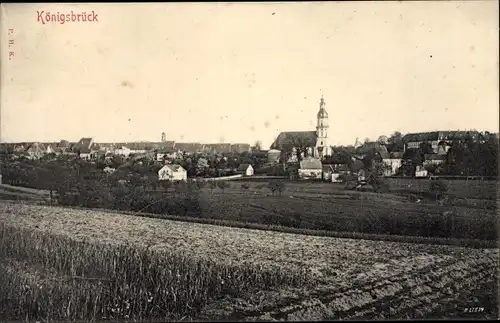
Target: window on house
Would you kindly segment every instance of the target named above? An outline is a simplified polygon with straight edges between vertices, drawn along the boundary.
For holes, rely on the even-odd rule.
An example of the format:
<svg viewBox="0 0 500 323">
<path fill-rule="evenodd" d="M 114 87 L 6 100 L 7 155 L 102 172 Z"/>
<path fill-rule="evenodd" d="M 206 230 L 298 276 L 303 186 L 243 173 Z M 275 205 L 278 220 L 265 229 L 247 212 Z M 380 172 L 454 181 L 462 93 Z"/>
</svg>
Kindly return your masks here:
<svg viewBox="0 0 500 323">
<path fill-rule="evenodd" d="M 321 145 L 323 145 L 323 142 L 321 140 Z"/>
</svg>

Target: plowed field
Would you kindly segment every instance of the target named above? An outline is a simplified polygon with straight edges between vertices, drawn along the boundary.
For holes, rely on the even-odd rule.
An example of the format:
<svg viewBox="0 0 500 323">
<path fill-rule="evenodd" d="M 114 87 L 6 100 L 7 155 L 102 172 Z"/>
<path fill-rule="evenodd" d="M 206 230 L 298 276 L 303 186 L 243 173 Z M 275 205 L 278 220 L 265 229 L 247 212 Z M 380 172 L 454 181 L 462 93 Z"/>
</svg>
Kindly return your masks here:
<svg viewBox="0 0 500 323">
<path fill-rule="evenodd" d="M 238 293 L 228 292 L 223 288 L 200 303 L 201 311 L 192 311 L 192 318 L 214 320 L 223 319 L 252 320 L 315 320 L 371 318 L 378 319 L 445 317 L 459 317 L 466 307 L 483 306 L 484 310 L 474 316 L 496 318 L 496 281 L 498 258 L 498 249 L 469 249 L 465 248 L 310 236 L 179 222 L 114 214 L 98 211 L 71 210 L 53 207 L 0 203 L 0 240 L 5 247 L 16 244 L 16 253 L 4 254 L 0 266 L 8 277 L 3 278 L 9 285 L 0 289 L 0 302 L 17 302 L 11 295 L 21 295 L 23 286 L 16 286 L 14 282 L 21 281 L 36 284 L 37 280 L 60 285 L 56 291 L 62 291 L 76 303 L 88 296 L 74 282 L 74 275 L 68 278 L 62 267 L 48 275 L 40 275 L 47 268 L 44 262 L 25 261 L 23 249 L 38 252 L 28 241 L 23 244 L 9 239 L 10 230 L 22 230 L 54 238 L 61 237 L 70 241 L 90 241 L 105 248 L 110 245 L 125 245 L 139 249 L 146 246 L 151 253 L 175 255 L 190 259 L 205 259 L 221 266 L 251 266 L 267 273 L 276 272 L 282 274 L 275 281 L 260 279 L 259 289 L 242 289 Z M 99 280 L 111 279 L 109 265 L 104 258 L 98 264 L 105 267 Z M 223 272 L 227 281 L 235 281 L 232 272 L 246 273 L 232 269 Z M 99 293 L 109 293 L 105 284 L 99 284 Z M 37 301 L 43 301 L 44 289 L 39 289 Z M 65 251 L 60 258 L 69 257 L 70 251 Z M 197 268 L 197 274 L 205 274 L 202 267 Z M 156 290 L 158 298 L 167 296 Z M 192 277 L 184 285 L 194 284 Z M 305 280 L 295 278 L 300 272 Z M 45 255 L 39 259 L 47 259 L 54 256 Z M 69 304 L 60 304 L 70 311 Z M 192 294 L 201 299 L 197 290 Z M 247 277 L 254 277 L 256 272 L 251 272 Z M 93 282 L 86 280 L 82 286 Z M 63 299 L 52 294 L 53 299 Z M 213 275 L 213 267 L 207 275 Z M 65 263 L 58 258 L 57 263 Z"/>
</svg>

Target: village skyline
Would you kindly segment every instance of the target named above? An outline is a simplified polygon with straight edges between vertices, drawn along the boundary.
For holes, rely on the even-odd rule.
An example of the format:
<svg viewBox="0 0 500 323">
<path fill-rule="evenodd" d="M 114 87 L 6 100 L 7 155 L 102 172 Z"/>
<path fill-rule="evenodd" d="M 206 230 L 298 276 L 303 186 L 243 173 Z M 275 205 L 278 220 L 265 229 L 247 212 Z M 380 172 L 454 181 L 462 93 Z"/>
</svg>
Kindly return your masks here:
<svg viewBox="0 0 500 323">
<path fill-rule="evenodd" d="M 125 142 L 160 141 L 160 133 L 165 132 L 168 140 L 179 142 L 220 143 L 254 143 L 259 140 L 264 148 L 270 146 L 280 132 L 315 130 L 320 97 L 324 96 L 330 124 L 328 132 L 330 145 L 352 145 L 356 140 L 372 139 L 398 131 L 408 133 L 443 130 L 472 130 L 498 132 L 498 29 L 498 3 L 494 1 L 463 2 L 292 3 L 284 4 L 233 3 L 161 4 L 10 4 L 2 6 L 2 35 L 7 35 L 7 29 L 14 29 L 16 54 L 10 62 L 2 51 L 1 121 L 0 142 L 54 142 L 92 136 L 98 142 Z M 37 22 L 37 12 L 64 12 L 71 10 L 99 13 L 99 22 L 82 24 L 57 24 Z"/>
</svg>

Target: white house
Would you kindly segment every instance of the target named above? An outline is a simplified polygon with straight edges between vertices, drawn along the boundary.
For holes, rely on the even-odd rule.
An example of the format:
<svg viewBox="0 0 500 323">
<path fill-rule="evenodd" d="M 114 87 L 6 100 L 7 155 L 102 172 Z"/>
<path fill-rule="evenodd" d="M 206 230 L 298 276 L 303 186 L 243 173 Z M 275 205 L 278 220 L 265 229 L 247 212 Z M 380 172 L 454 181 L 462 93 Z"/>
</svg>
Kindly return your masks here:
<svg viewBox="0 0 500 323">
<path fill-rule="evenodd" d="M 237 172 L 244 175 L 245 176 L 250 176 L 254 175 L 254 170 L 252 166 L 253 165 L 247 164 L 242 164 L 238 166 Z"/>
<path fill-rule="evenodd" d="M 392 153 L 388 153 L 382 154 L 381 152 L 382 161 L 387 167 L 388 168 L 384 170 L 384 176 L 391 176 L 395 175 L 398 170 L 402 165 L 402 161 L 403 153 L 401 152 L 394 152 Z"/>
<path fill-rule="evenodd" d="M 427 177 L 428 173 L 426 169 L 425 168 L 421 166 L 417 166 L 416 168 L 415 177 Z"/>
<path fill-rule="evenodd" d="M 116 155 L 120 155 L 126 157 L 127 157 L 131 154 L 131 150 L 128 148 L 124 146 L 121 147 L 115 150 L 114 153 Z"/>
<path fill-rule="evenodd" d="M 79 156 L 82 159 L 87 160 L 91 160 L 92 158 L 92 152 L 91 150 L 86 148 L 82 148 L 80 151 Z"/>
<path fill-rule="evenodd" d="M 158 179 L 160 180 L 181 181 L 187 181 L 187 172 L 182 166 L 178 165 L 164 165 L 158 172 Z"/>
<path fill-rule="evenodd" d="M 48 144 L 50 145 L 47 145 L 46 150 L 46 154 L 50 154 L 55 153 L 55 151 L 52 146 L 53 145 Z"/>
<path fill-rule="evenodd" d="M 304 179 L 321 179 L 322 177 L 322 164 L 320 160 L 316 158 L 310 157 L 305 157 L 300 163 L 300 167 L 298 170 L 298 174 L 299 178 Z"/>
</svg>

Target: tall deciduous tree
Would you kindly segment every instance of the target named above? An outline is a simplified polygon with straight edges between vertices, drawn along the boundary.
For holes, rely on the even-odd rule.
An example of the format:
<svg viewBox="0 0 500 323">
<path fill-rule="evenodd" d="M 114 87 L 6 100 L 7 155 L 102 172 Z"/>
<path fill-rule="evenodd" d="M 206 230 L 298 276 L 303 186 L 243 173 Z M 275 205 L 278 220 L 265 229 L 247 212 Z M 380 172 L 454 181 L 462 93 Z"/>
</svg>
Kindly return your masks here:
<svg viewBox="0 0 500 323">
<path fill-rule="evenodd" d="M 390 152 L 400 152 L 404 150 L 404 148 L 403 137 L 401 133 L 397 131 L 396 131 L 388 138 L 388 142 L 387 149 Z"/>
</svg>

